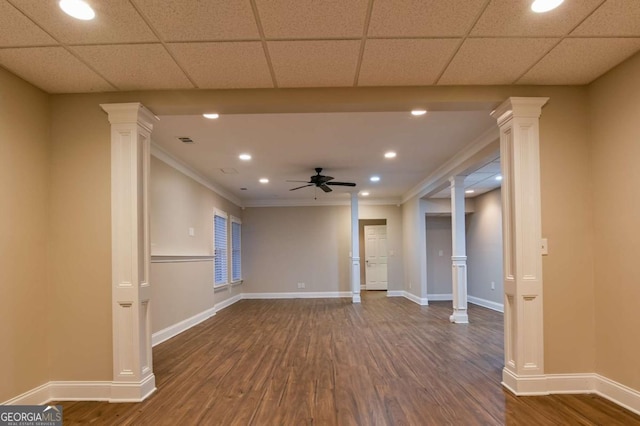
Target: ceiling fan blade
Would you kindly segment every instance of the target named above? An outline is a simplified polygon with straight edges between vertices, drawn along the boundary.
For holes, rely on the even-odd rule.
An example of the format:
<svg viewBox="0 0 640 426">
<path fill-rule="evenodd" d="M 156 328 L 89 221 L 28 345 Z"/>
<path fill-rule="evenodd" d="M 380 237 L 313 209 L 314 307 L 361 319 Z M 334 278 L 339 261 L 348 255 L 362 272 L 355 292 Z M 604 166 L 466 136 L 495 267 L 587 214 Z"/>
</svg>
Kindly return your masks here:
<svg viewBox="0 0 640 426">
<path fill-rule="evenodd" d="M 299 189 L 306 187 L 313 186 L 313 184 L 309 184 L 301 186 L 294 188 L 290 189 L 290 191 L 296 190 Z"/>
<path fill-rule="evenodd" d="M 286 182 L 292 182 L 307 183 L 311 183 L 311 182 L 299 180 L 286 180 Z"/>
<path fill-rule="evenodd" d="M 321 184 L 323 184 L 329 181 L 334 179 L 333 177 L 329 176 L 317 176 L 317 181 Z"/>
<path fill-rule="evenodd" d="M 332 192 L 332 189 L 324 184 L 320 184 L 322 185 L 318 185 L 324 192 L 329 193 L 327 192 Z"/>
<path fill-rule="evenodd" d="M 355 183 L 345 182 L 326 182 L 325 186 L 326 185 L 330 185 L 343 186 L 355 187 L 356 185 Z"/>
</svg>

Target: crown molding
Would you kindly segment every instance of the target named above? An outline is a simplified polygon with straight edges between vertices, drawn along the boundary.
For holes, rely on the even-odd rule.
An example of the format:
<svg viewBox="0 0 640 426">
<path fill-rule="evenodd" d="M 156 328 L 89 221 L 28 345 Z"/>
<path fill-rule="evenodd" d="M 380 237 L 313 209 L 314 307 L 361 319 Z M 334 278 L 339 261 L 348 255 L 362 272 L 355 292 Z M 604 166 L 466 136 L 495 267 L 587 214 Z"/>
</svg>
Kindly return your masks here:
<svg viewBox="0 0 640 426">
<path fill-rule="evenodd" d="M 456 174 L 466 173 L 466 169 L 471 165 L 475 157 L 483 155 L 483 151 L 493 143 L 499 143 L 499 130 L 498 126 L 493 126 L 488 129 L 427 177 L 408 191 L 402 196 L 401 203 L 405 203 L 410 199 L 416 196 L 421 198 L 430 193 L 441 189 L 442 186 L 449 184 L 449 178 Z M 498 144 L 495 152 L 500 150 Z"/>
<path fill-rule="evenodd" d="M 215 185 L 207 178 L 203 176 L 181 161 L 176 158 L 160 147 L 152 141 L 151 144 L 151 155 L 162 161 L 187 176 L 206 187 L 220 196 L 225 198 L 233 203 L 237 206 L 242 208 L 244 206 L 242 202 L 239 198 Z"/>
<path fill-rule="evenodd" d="M 351 202 L 350 199 L 316 200 L 302 199 L 259 199 L 255 200 L 248 200 L 243 207 L 257 208 L 258 207 L 307 207 L 330 206 L 350 206 Z M 379 199 L 359 199 L 359 205 L 400 205 L 402 201 L 398 198 L 383 198 Z"/>
</svg>

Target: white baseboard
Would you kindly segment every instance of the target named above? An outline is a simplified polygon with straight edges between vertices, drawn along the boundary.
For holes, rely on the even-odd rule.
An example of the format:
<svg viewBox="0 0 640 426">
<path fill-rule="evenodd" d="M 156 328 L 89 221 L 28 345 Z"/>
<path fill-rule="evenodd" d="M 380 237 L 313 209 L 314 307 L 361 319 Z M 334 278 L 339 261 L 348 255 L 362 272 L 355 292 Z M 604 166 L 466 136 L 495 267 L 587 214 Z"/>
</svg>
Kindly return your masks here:
<svg viewBox="0 0 640 426">
<path fill-rule="evenodd" d="M 152 346 L 155 346 L 173 337 L 198 324 L 215 315 L 216 310 L 215 306 L 200 313 L 152 334 Z"/>
<path fill-rule="evenodd" d="M 295 292 L 287 293 L 283 292 L 269 293 L 242 293 L 242 299 L 285 299 L 308 298 L 352 298 L 352 293 L 348 291 L 343 291 L 341 292 Z"/>
<path fill-rule="evenodd" d="M 517 376 L 504 368 L 502 385 L 518 396 L 560 394 L 586 394 L 593 393 L 605 398 L 618 405 L 640 415 L 640 391 L 636 390 L 595 373 L 569 374 L 553 374 L 533 376 Z"/>
<path fill-rule="evenodd" d="M 504 306 L 503 304 L 479 298 L 472 296 L 468 296 L 468 302 L 473 304 L 493 310 L 499 312 L 504 313 Z"/>
<path fill-rule="evenodd" d="M 238 294 L 234 296 L 226 299 L 225 300 L 214 305 L 214 308 L 215 312 L 218 312 L 225 308 L 226 308 L 232 305 L 241 300 L 243 299 L 242 294 Z"/>
<path fill-rule="evenodd" d="M 412 293 L 405 291 L 404 290 L 403 295 L 404 297 L 422 306 L 424 306 L 428 305 L 428 299 L 426 298 L 421 298 L 417 296 Z"/>
<path fill-rule="evenodd" d="M 427 299 L 430 301 L 452 301 L 453 299 L 453 295 L 451 294 L 427 294 Z"/>
<path fill-rule="evenodd" d="M 122 383 L 107 381 L 50 381 L 5 402 L 0 405 L 43 405 L 53 401 L 97 401 L 120 402 L 141 402 L 156 390 L 155 383 L 155 376 L 152 374 L 141 382 Z"/>
<path fill-rule="evenodd" d="M 402 290 L 387 290 L 387 297 L 404 297 L 404 293 L 406 293 Z"/>
<path fill-rule="evenodd" d="M 45 383 L 37 387 L 27 391 L 11 399 L 1 403 L 0 405 L 42 405 L 51 400 L 50 395 L 49 387 L 49 383 Z"/>
</svg>

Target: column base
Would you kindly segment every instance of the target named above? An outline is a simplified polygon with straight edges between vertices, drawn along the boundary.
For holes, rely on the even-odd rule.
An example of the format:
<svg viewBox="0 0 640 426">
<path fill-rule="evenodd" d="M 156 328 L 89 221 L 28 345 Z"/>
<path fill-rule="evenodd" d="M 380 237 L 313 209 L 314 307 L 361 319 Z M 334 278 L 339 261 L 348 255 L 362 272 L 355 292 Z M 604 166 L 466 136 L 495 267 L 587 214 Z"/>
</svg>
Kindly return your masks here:
<svg viewBox="0 0 640 426">
<path fill-rule="evenodd" d="M 111 387 L 111 397 L 108 402 L 140 402 L 144 400 L 156 390 L 154 374 L 151 374 L 140 382 L 123 382 L 113 381 Z"/>
<path fill-rule="evenodd" d="M 454 312 L 450 317 L 450 322 L 460 324 L 465 324 L 469 323 L 467 311 L 454 311 Z"/>
<path fill-rule="evenodd" d="M 359 293 L 354 293 L 352 297 L 352 303 L 361 303 L 361 297 Z"/>
</svg>

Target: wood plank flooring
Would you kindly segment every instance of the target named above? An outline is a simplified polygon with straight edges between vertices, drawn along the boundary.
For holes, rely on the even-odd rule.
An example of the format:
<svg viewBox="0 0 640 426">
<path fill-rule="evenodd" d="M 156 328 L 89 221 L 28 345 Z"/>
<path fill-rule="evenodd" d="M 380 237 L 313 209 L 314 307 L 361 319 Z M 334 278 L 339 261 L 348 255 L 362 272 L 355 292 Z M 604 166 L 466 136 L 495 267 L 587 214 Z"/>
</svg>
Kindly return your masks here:
<svg viewBox="0 0 640 426">
<path fill-rule="evenodd" d="M 600 397 L 589 395 L 561 395 L 542 397 L 515 397 L 500 386 L 503 352 L 502 314 L 471 305 L 469 311 L 471 325 L 450 324 L 451 302 L 436 302 L 427 307 L 421 307 L 403 298 L 386 298 L 386 292 L 363 292 L 363 304 L 354 305 L 347 299 L 243 300 L 220 312 L 214 317 L 154 348 L 154 368 L 158 390 L 144 402 L 137 404 L 114 404 L 95 402 L 63 402 L 64 424 L 153 425 L 546 425 L 640 425 L 640 418 Z"/>
</svg>

